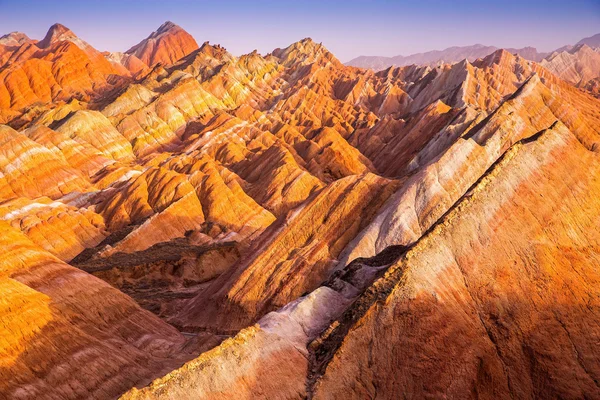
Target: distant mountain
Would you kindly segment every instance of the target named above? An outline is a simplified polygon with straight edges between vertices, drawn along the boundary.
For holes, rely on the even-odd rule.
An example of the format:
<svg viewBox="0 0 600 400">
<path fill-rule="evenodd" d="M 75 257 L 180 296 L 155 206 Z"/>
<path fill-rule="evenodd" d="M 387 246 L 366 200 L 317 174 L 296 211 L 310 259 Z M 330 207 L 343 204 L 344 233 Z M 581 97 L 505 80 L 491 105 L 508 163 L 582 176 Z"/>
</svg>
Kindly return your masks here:
<svg viewBox="0 0 600 400">
<path fill-rule="evenodd" d="M 598 94 L 598 87 L 597 83 L 600 76 L 600 48 L 593 48 L 584 43 L 581 43 L 568 50 L 560 51 L 556 51 L 540 62 L 540 64 L 562 79 L 573 84 L 578 87 L 586 89 L 593 93 Z M 585 38 L 582 42 L 586 41 Z"/>
<path fill-rule="evenodd" d="M 577 45 L 585 44 L 591 47 L 600 47 L 600 33 L 597 34 L 583 39 L 578 42 L 577 41 Z"/>
<path fill-rule="evenodd" d="M 420 65 L 435 65 L 443 63 L 454 63 L 466 59 L 470 61 L 485 57 L 499 49 L 498 47 L 479 44 L 469 46 L 455 46 L 442 50 L 436 50 L 423 53 L 417 53 L 407 56 L 400 55 L 392 57 L 370 56 L 361 56 L 346 63 L 346 65 L 376 70 L 382 70 L 391 66 L 403 66 L 415 64 Z M 514 54 L 518 54 L 529 60 L 536 61 L 542 60 L 548 53 L 539 53 L 534 47 L 527 47 L 519 49 L 505 49 Z"/>
</svg>

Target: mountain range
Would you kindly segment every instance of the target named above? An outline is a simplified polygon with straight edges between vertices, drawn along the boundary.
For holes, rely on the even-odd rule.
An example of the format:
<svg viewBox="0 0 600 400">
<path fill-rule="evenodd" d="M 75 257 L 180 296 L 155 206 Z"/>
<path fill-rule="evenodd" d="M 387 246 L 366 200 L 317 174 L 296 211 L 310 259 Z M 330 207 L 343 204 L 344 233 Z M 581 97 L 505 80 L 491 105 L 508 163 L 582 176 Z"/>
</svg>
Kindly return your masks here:
<svg viewBox="0 0 600 400">
<path fill-rule="evenodd" d="M 543 57 L 534 49 L 508 50 L 480 46 L 427 55 L 414 56 L 409 64 L 376 71 L 342 64 L 324 45 L 306 38 L 264 55 L 255 52 L 235 57 L 219 44 L 199 43 L 182 28 L 169 21 L 124 53 L 100 52 L 65 26 L 56 23 L 39 42 L 15 31 L 0 39 L 0 399 L 175 399 L 554 398 L 600 398 L 600 154 L 600 111 L 597 36 Z"/>
<path fill-rule="evenodd" d="M 407 66 L 412 64 L 423 65 L 430 65 L 434 66 L 438 64 L 459 62 L 465 59 L 472 61 L 489 55 L 498 50 L 498 47 L 478 44 L 467 46 L 456 46 L 447 48 L 443 50 L 436 50 L 404 56 L 400 55 L 391 57 L 373 56 L 360 56 L 347 62 L 346 65 L 364 68 L 369 68 L 377 71 L 385 69 L 391 66 Z M 515 49 L 511 48 L 506 50 L 514 54 L 518 54 L 526 59 L 538 62 L 546 57 L 549 53 L 541 53 L 532 47 L 524 47 L 526 48 Z"/>
<path fill-rule="evenodd" d="M 600 95 L 600 82 L 598 78 L 600 74 L 600 34 L 582 39 L 574 45 L 564 46 L 552 52 L 547 53 L 539 52 L 534 47 L 526 47 L 518 49 L 508 48 L 504 50 L 524 58 L 524 59 L 537 62 L 561 78 L 582 88 L 597 96 Z M 413 64 L 418 65 L 434 66 L 446 63 L 455 63 L 466 59 L 471 62 L 485 57 L 500 49 L 494 46 L 488 46 L 477 44 L 472 46 L 452 47 L 442 50 L 438 50 L 421 53 L 417 53 L 407 56 L 384 57 L 376 56 L 360 56 L 346 63 L 346 65 L 371 69 L 377 71 L 386 69 L 392 66 L 408 66 Z"/>
<path fill-rule="evenodd" d="M 495 46 L 488 46 L 480 44 L 467 46 L 452 47 L 442 50 L 437 50 L 412 54 L 408 56 L 404 56 L 400 55 L 392 57 L 372 56 L 360 56 L 347 62 L 346 65 L 372 69 L 377 71 L 385 69 L 391 66 L 405 66 L 413 64 L 422 65 L 434 65 L 444 63 L 454 63 L 466 59 L 472 62 L 478 58 L 482 58 L 500 49 Z M 595 48 L 600 47 L 600 34 L 582 39 L 574 45 L 570 45 L 564 46 L 552 52 L 538 52 L 536 48 L 532 47 L 517 48 L 506 48 L 510 53 L 518 55 L 528 60 L 539 62 L 552 54 L 571 50 L 573 47 L 585 44 L 590 47 Z"/>
</svg>

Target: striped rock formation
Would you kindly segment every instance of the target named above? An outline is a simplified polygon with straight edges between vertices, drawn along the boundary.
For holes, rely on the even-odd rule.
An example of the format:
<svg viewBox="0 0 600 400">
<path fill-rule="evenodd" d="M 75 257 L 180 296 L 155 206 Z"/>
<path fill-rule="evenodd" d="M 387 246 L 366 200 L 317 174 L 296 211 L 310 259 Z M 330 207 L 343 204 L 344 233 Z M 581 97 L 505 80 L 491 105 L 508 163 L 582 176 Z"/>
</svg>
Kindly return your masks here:
<svg viewBox="0 0 600 400">
<path fill-rule="evenodd" d="M 334 398 L 599 398 L 598 264 L 600 101 L 582 90 L 594 86 L 593 70 L 583 64 L 597 54 L 583 45 L 539 64 L 505 50 L 450 64 L 391 67 L 378 73 L 343 65 L 325 46 L 307 38 L 263 56 L 256 51 L 239 57 L 208 41 L 200 46 L 180 27 L 168 22 L 126 53 L 102 53 L 57 23 L 40 42 L 14 32 L 0 38 L 0 249 L 0 378 L 0 397 L 21 399 L 84 398 Z"/>
</svg>

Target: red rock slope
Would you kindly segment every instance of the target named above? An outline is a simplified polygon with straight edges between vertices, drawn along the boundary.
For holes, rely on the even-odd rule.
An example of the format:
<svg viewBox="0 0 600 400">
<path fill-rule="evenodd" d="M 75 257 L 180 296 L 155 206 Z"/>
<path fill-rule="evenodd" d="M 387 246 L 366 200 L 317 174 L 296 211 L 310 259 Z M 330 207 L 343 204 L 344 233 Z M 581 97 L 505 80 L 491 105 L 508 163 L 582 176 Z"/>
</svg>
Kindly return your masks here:
<svg viewBox="0 0 600 400">
<path fill-rule="evenodd" d="M 157 63 L 167 64 L 171 64 L 198 48 L 197 44 L 193 37 L 180 27 L 172 22 L 168 21 L 159 27 L 156 31 L 136 45 L 126 51 L 126 54 L 134 55 L 147 65 L 152 66 Z"/>
</svg>

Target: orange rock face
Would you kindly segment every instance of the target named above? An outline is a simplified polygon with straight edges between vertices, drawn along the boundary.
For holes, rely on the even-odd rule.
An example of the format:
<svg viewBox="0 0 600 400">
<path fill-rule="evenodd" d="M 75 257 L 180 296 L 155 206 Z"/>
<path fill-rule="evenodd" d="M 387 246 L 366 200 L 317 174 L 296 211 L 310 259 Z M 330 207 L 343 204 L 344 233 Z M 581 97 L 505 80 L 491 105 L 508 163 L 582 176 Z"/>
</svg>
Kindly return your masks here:
<svg viewBox="0 0 600 400">
<path fill-rule="evenodd" d="M 392 67 L 377 73 L 343 65 L 326 47 L 307 38 L 266 55 L 255 52 L 237 57 L 208 41 L 199 47 L 191 36 L 169 21 L 126 53 L 99 52 L 59 23 L 39 42 L 14 32 L 0 39 L 0 163 L 0 397 L 21 399 L 86 398 L 328 398 L 599 398 L 598 294 L 600 159 L 600 101 L 585 91 L 595 91 L 595 50 L 581 45 L 537 63 L 500 49 L 483 58 L 449 64 Z"/>
<path fill-rule="evenodd" d="M 167 64 L 171 64 L 198 48 L 198 46 L 194 38 L 177 25 L 169 21 L 159 27 L 157 31 L 153 32 L 150 36 L 126 51 L 126 54 L 134 55 L 140 60 L 148 66 L 152 66 L 158 63 Z"/>
<path fill-rule="evenodd" d="M 130 298 L 97 278 L 68 265 L 40 248 L 17 230 L 1 222 L 3 256 L 0 262 L 0 286 L 2 290 L 1 308 L 2 356 L 0 363 L 1 386 L 0 392 L 4 398 L 40 398 L 61 397 L 66 398 L 113 397 L 135 384 L 143 382 L 161 372 L 165 363 L 175 366 L 181 360 L 177 354 L 185 340 L 181 334 L 149 312 L 143 310 Z M 102 375 L 91 374 L 91 371 L 105 371 Z"/>
</svg>

